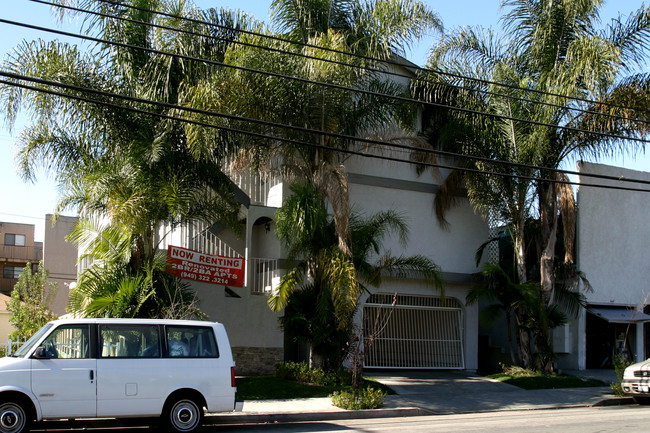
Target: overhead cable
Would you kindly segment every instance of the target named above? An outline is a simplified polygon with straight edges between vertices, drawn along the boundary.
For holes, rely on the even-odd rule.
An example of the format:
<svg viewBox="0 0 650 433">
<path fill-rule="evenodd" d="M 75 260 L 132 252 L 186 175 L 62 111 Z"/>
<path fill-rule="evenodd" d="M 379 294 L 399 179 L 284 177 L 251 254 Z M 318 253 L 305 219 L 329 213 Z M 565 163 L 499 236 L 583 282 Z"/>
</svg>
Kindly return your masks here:
<svg viewBox="0 0 650 433">
<path fill-rule="evenodd" d="M 225 42 L 263 50 L 352 68 L 361 71 L 384 74 L 400 78 L 404 78 L 421 83 L 433 84 L 460 90 L 471 91 L 491 96 L 500 97 L 517 101 L 524 102 L 586 114 L 620 120 L 631 120 L 622 116 L 608 113 L 598 112 L 591 110 L 532 99 L 464 86 L 436 80 L 405 74 L 388 69 L 382 69 L 350 63 L 338 60 L 285 50 L 268 46 L 264 46 L 235 39 L 206 34 L 180 28 L 123 17 L 43 0 L 30 0 L 30 1 L 73 11 L 145 26 L 204 38 L 220 40 Z M 199 23 L 203 25 L 221 28 L 234 32 L 250 34 L 260 37 L 268 37 L 268 35 L 257 33 L 184 17 L 176 16 L 157 11 L 145 9 L 124 4 L 120 4 L 120 6 L 151 12 L 161 16 L 171 17 L 189 22 Z M 636 110 L 635 108 L 623 107 L 603 102 L 581 99 L 581 102 L 588 102 L 593 105 L 609 106 L 629 110 Z M 397 62 L 374 59 L 373 62 L 380 63 L 386 63 L 408 69 L 415 69 L 411 65 Z M 643 124 L 650 124 L 650 121 L 642 119 L 632 119 L 632 121 Z M 315 45 L 303 44 L 310 48 L 326 49 Z M 353 54 L 340 51 L 335 52 L 349 56 L 354 56 Z M 464 77 L 463 80 L 478 81 L 472 77 Z M 293 44 L 297 43 L 286 39 L 280 39 L 284 42 Z M 529 91 L 529 89 L 518 88 L 523 91 Z M 568 100 L 573 97 L 563 96 Z M 424 102 L 424 101 L 414 99 L 413 101 Z"/>
<path fill-rule="evenodd" d="M 637 188 L 600 184 L 591 184 L 555 179 L 551 179 L 507 173 L 489 171 L 458 166 L 427 162 L 415 162 L 411 160 L 397 158 L 367 153 L 355 150 L 334 148 L 324 145 L 276 136 L 270 136 L 265 134 L 183 118 L 108 102 L 37 87 L 6 80 L 0 80 L 0 84 L 19 87 L 25 89 L 103 106 L 115 108 L 175 121 L 261 138 L 275 140 L 296 145 L 328 150 L 346 154 L 370 158 L 453 170 L 484 175 L 493 175 L 503 177 L 545 182 L 556 184 L 561 184 L 640 192 L 650 192 L 650 189 Z M 214 116 L 212 112 L 184 107 L 178 105 L 144 99 L 85 88 L 77 88 L 73 86 L 60 83 L 55 86 L 72 90 L 80 90 L 102 96 L 109 96 L 119 99 L 173 109 Z M 0 72 L 0 76 L 16 79 L 15 74 Z M 644 183 L 647 181 L 637 180 L 624 180 L 628 182 L 635 182 Z M 44 84 L 41 79 L 30 79 L 34 82 Z M 391 143 L 377 142 L 391 147 Z M 611 179 L 621 181 L 620 177 Z M 24 81 L 30 81 L 29 76 Z M 577 173 L 582 176 L 587 173 Z"/>
<path fill-rule="evenodd" d="M 586 173 L 512 162 L 450 152 L 441 150 L 410 146 L 398 143 L 353 136 L 341 133 L 324 131 L 309 128 L 251 118 L 227 113 L 222 113 L 164 102 L 125 95 L 38 78 L 8 72 L 0 71 L 0 75 L 16 80 L 28 81 L 34 83 L 76 91 L 93 93 L 102 96 L 121 99 L 132 102 L 149 104 L 162 108 L 227 119 L 233 121 L 256 124 L 262 126 L 268 126 L 302 133 L 315 134 L 338 139 L 354 141 L 371 145 L 378 145 L 413 152 L 419 152 L 459 159 L 463 159 L 520 169 L 535 170 L 542 172 L 598 178 L 607 180 L 646 184 L 650 185 L 650 181 L 592 173 L 591 175 Z M 456 166 L 441 166 L 441 168 L 451 168 Z M 539 180 L 551 180 L 543 177 Z"/>
<path fill-rule="evenodd" d="M 363 60 L 401 67 L 405 67 L 404 63 L 388 59 L 379 59 L 371 56 L 339 50 L 332 48 L 319 46 L 314 44 L 296 41 L 278 36 L 264 34 L 243 29 L 234 29 L 230 27 L 193 18 L 187 17 L 183 17 L 159 11 L 127 4 L 113 0 L 95 0 L 112 5 L 154 14 L 171 18 L 184 20 L 190 22 L 214 27 L 259 37 L 303 47 L 316 49 L 357 58 Z M 597 102 L 589 99 L 566 95 L 535 89 L 524 88 L 517 86 L 474 77 L 470 77 L 445 71 L 421 67 L 417 65 L 413 64 L 406 67 L 421 72 L 433 73 L 457 79 L 468 80 L 483 84 L 542 95 L 592 104 Z M 606 103 L 601 105 L 628 110 L 635 110 L 638 108 Z M 35 2 L 43 2 L 43 0 L 29 0 Z"/>
<path fill-rule="evenodd" d="M 380 93 L 336 84 L 317 81 L 282 74 L 229 64 L 212 60 L 198 58 L 182 54 L 173 53 L 152 48 L 144 47 L 68 32 L 0 18 L 0 23 L 7 24 L 84 40 L 135 50 L 139 50 L 153 54 L 168 56 L 180 59 L 194 61 L 256 74 L 264 75 L 275 78 L 291 80 L 307 84 L 319 86 L 377 97 L 382 97 L 402 102 L 415 103 L 467 113 L 491 117 L 496 119 L 520 122 L 540 126 L 572 132 L 591 134 L 610 139 L 634 141 L 644 143 L 650 143 L 650 140 L 636 137 L 619 135 L 548 123 L 485 112 L 433 102 L 417 100 L 405 97 Z"/>
</svg>

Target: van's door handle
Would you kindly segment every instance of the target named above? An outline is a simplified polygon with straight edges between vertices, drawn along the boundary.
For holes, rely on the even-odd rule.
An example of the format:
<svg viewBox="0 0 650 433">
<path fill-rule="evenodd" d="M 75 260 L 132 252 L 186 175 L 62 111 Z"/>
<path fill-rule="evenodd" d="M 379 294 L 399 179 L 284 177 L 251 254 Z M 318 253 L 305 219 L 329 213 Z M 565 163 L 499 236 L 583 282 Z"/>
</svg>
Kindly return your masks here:
<svg viewBox="0 0 650 433">
<path fill-rule="evenodd" d="M 89 373 L 90 380 L 93 381 L 94 381 L 94 370 L 91 369 Z"/>
</svg>

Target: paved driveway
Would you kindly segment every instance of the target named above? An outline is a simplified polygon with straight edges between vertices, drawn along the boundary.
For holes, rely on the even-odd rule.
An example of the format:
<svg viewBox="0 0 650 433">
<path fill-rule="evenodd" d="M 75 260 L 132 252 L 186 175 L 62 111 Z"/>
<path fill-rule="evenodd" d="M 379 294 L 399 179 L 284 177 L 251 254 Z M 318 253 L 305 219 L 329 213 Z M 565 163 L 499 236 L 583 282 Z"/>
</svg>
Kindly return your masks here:
<svg viewBox="0 0 650 433">
<path fill-rule="evenodd" d="M 396 391 L 397 395 L 387 396 L 385 406 L 389 408 L 400 407 L 418 407 L 428 413 L 437 414 L 505 410 L 515 410 L 556 407 L 591 406 L 614 397 L 609 386 L 598 387 L 545 390 L 526 390 L 465 371 L 378 371 L 366 370 L 364 375 L 372 377 Z"/>
</svg>

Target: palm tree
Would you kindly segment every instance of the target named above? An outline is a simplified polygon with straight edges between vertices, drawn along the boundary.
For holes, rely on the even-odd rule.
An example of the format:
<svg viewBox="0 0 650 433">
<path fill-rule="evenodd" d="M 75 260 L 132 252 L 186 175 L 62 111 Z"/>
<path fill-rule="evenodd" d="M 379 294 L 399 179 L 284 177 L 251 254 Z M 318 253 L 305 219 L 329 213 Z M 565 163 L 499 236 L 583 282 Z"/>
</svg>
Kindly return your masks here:
<svg viewBox="0 0 650 433">
<path fill-rule="evenodd" d="M 501 4 L 510 10 L 503 18 L 505 37 L 480 28 L 457 29 L 448 35 L 434 48 L 430 67 L 469 78 L 452 80 L 452 84 L 462 84 L 461 88 L 454 91 L 429 86 L 428 93 L 434 97 L 447 97 L 446 101 L 470 101 L 470 107 L 494 116 L 488 119 L 481 114 L 445 114 L 453 121 L 449 126 L 469 124 L 468 133 L 454 135 L 438 128 L 436 145 L 447 144 L 454 151 L 487 159 L 466 163 L 474 168 L 499 172 L 513 177 L 496 181 L 496 177 L 481 173 L 462 176 L 473 204 L 508 224 L 515 240 L 519 281 L 526 282 L 526 241 L 523 237 L 526 219 L 538 212 L 541 229 L 539 264 L 540 302 L 548 308 L 557 301 L 555 247 L 560 213 L 564 218 L 565 262 L 571 262 L 574 226 L 569 223 L 575 210 L 572 191 L 556 171 L 567 159 L 588 156 L 597 157 L 629 149 L 630 142 L 619 140 L 615 136 L 637 138 L 646 135 L 647 116 L 645 108 L 648 94 L 648 76 L 631 73 L 646 60 L 645 48 L 650 36 L 650 14 L 644 6 L 625 20 L 613 20 L 608 29 L 598 30 L 598 11 L 602 4 L 600 0 L 571 1 L 523 0 L 506 0 Z M 539 342 L 548 341 L 548 328 L 543 324 Z M 506 166 L 489 161 L 501 160 L 521 164 Z M 443 204 L 454 204 L 443 195 L 437 198 Z M 535 182 L 520 176 L 542 178 Z M 530 165 L 551 169 L 531 170 Z M 514 119 L 532 120 L 536 123 L 521 122 Z"/>
<path fill-rule="evenodd" d="M 602 5 L 602 0 L 576 2 L 568 1 L 557 2 L 510 0 L 503 3 L 512 9 L 504 18 L 504 28 L 511 32 L 512 47 L 524 62 L 524 69 L 542 96 L 542 101 L 548 103 L 561 102 L 537 112 L 539 120 L 556 126 L 534 128 L 533 133 L 541 137 L 535 163 L 540 166 L 555 169 L 560 168 L 562 163 L 573 155 L 597 157 L 625 149 L 629 144 L 606 135 L 584 134 L 583 129 L 635 138 L 647 133 L 647 115 L 636 107 L 645 108 L 648 92 L 648 76 L 629 73 L 644 67 L 648 55 L 646 48 L 650 35 L 650 9 L 643 6 L 625 20 L 616 19 L 604 30 L 597 29 L 599 9 Z M 562 190 L 555 183 L 541 182 L 536 186 L 543 240 L 543 248 L 540 260 L 540 276 L 544 303 L 552 303 L 555 285 L 554 254 Z M 600 116 L 596 114 L 609 114 L 615 117 Z M 544 176 L 556 180 L 555 176 Z"/>
<path fill-rule="evenodd" d="M 406 88 L 361 68 L 371 63 L 367 56 L 385 59 L 404 52 L 412 41 L 441 26 L 437 17 L 420 2 L 387 0 L 369 1 L 277 1 L 271 3 L 272 24 L 281 32 L 282 41 L 249 34 L 241 38 L 247 45 L 232 46 L 225 55 L 226 62 L 248 70 L 232 69 L 215 70 L 215 75 L 195 87 L 194 106 L 262 121 L 288 125 L 294 129 L 281 128 L 267 124 L 223 120 L 230 126 L 265 135 L 269 138 L 232 136 L 231 144 L 239 150 L 239 164 L 274 173 L 281 172 L 288 180 L 307 179 L 315 185 L 333 208 L 342 249 L 346 250 L 349 206 L 343 156 L 337 151 L 355 146 L 354 140 L 331 137 L 305 130 L 312 130 L 354 136 L 365 135 L 392 122 L 413 124 L 413 117 L 405 118 L 404 104 L 388 99 L 343 89 L 350 88 L 394 95 L 406 92 Z M 250 71 L 260 70 L 279 75 L 269 76 Z M 297 140 L 293 143 L 275 140 L 271 137 Z M 322 82 L 344 87 L 324 87 Z M 304 146 L 300 142 L 312 143 L 318 147 Z M 351 57 L 348 52 L 367 57 Z M 286 76 L 297 77 L 298 81 L 285 78 Z"/>
<path fill-rule="evenodd" d="M 62 192 L 59 211 L 72 206 L 81 216 L 80 230 L 86 227 L 85 223 L 97 220 L 106 221 L 118 231 L 128 234 L 125 245 L 131 250 L 122 255 L 129 263 L 120 263 L 115 274 L 123 276 L 126 286 L 136 284 L 142 289 L 130 299 L 146 300 L 153 284 L 157 296 L 166 284 L 160 276 L 151 274 L 158 266 L 156 237 L 161 229 L 171 230 L 194 221 L 235 223 L 239 208 L 233 197 L 230 180 L 221 172 L 224 141 L 218 134 L 205 135 L 200 142 L 189 139 L 193 131 L 182 124 L 157 115 L 175 115 L 174 110 L 114 99 L 110 93 L 180 105 L 184 104 L 187 89 L 212 74 L 213 66 L 147 51 L 151 49 L 216 60 L 223 59 L 233 35 L 225 29 L 221 35 L 210 26 L 160 16 L 130 8 L 128 3 L 110 3 L 94 0 L 78 0 L 81 8 L 120 16 L 134 21 L 121 21 L 104 17 L 88 20 L 87 28 L 94 36 L 131 46 L 96 45 L 93 50 L 82 52 L 77 47 L 62 43 L 23 42 L 5 62 L 5 69 L 14 73 L 64 83 L 71 87 L 61 92 L 117 105 L 105 105 L 9 86 L 4 86 L 1 93 L 7 119 L 13 123 L 22 107 L 32 115 L 32 123 L 21 136 L 20 162 L 23 176 L 30 180 L 39 164 L 55 174 Z M 217 24 L 230 24 L 237 28 L 252 23 L 247 17 L 224 11 L 197 12 L 189 3 L 152 0 L 139 5 L 201 19 Z M 214 37 L 193 37 L 151 27 L 154 23 L 176 26 Z M 81 89 L 89 89 L 103 93 L 88 93 Z M 132 109 L 149 110 L 151 115 Z M 99 272 L 87 276 L 99 277 Z"/>
<path fill-rule="evenodd" d="M 82 219 L 75 227 L 68 237 L 69 241 L 75 243 L 83 253 L 80 260 L 84 265 L 79 275 L 76 287 L 71 290 L 68 302 L 68 311 L 82 317 L 108 317 L 190 319 L 206 318 L 199 308 L 199 301 L 187 282 L 166 273 L 166 253 L 156 249 L 152 258 L 143 263 L 136 264 L 132 255 L 139 250 L 136 244 L 141 240 L 135 236 L 128 224 L 108 223 L 90 219 Z"/>
<path fill-rule="evenodd" d="M 324 201 L 312 183 L 294 183 L 291 188 L 292 194 L 277 213 L 277 235 L 288 246 L 288 260 L 291 267 L 269 299 L 271 309 L 278 312 L 287 307 L 282 321 L 284 328 L 293 338 L 308 342 L 310 346 L 310 363 L 317 365 L 324 363 L 338 367 L 345 356 L 347 344 L 350 340 L 353 320 L 361 295 L 371 287 L 380 287 L 384 275 L 396 272 L 417 272 L 421 278 L 438 290 L 443 290 L 439 269 L 431 260 L 423 256 L 397 257 L 382 252 L 381 242 L 385 236 L 391 233 L 397 234 L 404 243 L 407 239 L 407 228 L 399 215 L 392 211 L 382 212 L 369 218 L 363 218 L 355 213 L 350 217 L 349 243 L 352 255 L 345 254 L 340 248 L 333 218 L 328 212 Z"/>
</svg>

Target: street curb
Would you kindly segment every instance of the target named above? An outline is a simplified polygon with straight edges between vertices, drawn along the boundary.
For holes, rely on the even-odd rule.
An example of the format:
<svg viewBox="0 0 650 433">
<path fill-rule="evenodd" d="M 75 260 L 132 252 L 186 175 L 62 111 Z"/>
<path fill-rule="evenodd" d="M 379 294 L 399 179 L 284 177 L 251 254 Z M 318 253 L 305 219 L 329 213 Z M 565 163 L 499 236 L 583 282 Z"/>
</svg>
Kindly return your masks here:
<svg viewBox="0 0 650 433">
<path fill-rule="evenodd" d="M 293 413 L 263 413 L 255 414 L 251 413 L 231 414 L 209 414 L 204 417 L 204 425 L 245 424 L 282 423 L 293 422 L 322 421 L 381 418 L 394 417 L 407 417 L 424 415 L 426 413 L 422 409 L 413 407 L 414 408 L 399 408 L 381 409 L 329 411 Z"/>
<path fill-rule="evenodd" d="M 262 424 L 285 423 L 295 422 L 326 421 L 358 419 L 367 419 L 397 417 L 405 417 L 435 415 L 447 415 L 457 413 L 462 414 L 482 412 L 473 410 L 461 411 L 444 411 L 438 412 L 415 407 L 407 407 L 403 408 L 390 408 L 359 410 L 350 410 L 299 412 L 269 413 L 249 413 L 207 414 L 204 419 L 204 425 Z M 533 409 L 556 409 L 578 407 L 600 407 L 630 405 L 635 403 L 631 397 L 617 397 L 613 398 L 606 398 L 593 404 L 580 404 L 561 406 L 551 404 L 539 406 Z"/>
<path fill-rule="evenodd" d="M 616 397 L 604 399 L 592 405 L 594 407 L 618 406 L 625 405 L 635 404 L 634 398 L 630 397 Z"/>
</svg>

